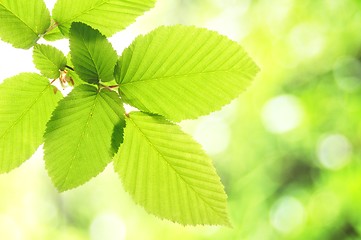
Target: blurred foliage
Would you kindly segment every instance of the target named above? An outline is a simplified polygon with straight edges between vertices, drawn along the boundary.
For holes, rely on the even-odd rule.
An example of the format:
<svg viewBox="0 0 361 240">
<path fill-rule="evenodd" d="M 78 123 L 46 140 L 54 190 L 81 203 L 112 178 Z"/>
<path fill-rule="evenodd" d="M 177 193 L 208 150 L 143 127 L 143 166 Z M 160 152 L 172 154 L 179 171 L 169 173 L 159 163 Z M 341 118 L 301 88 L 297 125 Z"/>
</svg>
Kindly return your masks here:
<svg viewBox="0 0 361 240">
<path fill-rule="evenodd" d="M 277 239 L 361 239 L 361 163 L 360 159 L 361 129 L 358 118 L 361 114 L 361 2 L 357 0 L 274 0 L 160 0 L 155 9 L 139 20 L 135 27 L 142 26 L 144 32 L 163 24 L 191 24 L 216 30 L 241 43 L 262 69 L 254 83 L 241 97 L 221 111 L 195 121 L 181 123 L 185 130 L 193 134 L 212 157 L 228 193 L 229 211 L 234 228 L 208 227 L 185 227 L 158 219 L 147 214 L 141 207 L 137 206 L 123 190 L 111 166 L 98 177 L 82 187 L 60 194 L 56 192 L 45 172 L 40 151 L 24 165 L 9 174 L 0 176 L 0 239 L 219 239 L 248 239 L 252 240 Z"/>
</svg>

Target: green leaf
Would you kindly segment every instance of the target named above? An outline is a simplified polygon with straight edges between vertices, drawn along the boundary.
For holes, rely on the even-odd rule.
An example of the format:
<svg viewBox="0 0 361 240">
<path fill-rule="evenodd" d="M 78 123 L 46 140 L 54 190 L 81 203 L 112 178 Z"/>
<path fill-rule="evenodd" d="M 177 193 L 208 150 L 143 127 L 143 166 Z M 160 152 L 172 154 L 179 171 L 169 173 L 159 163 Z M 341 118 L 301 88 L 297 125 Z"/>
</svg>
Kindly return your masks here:
<svg viewBox="0 0 361 240">
<path fill-rule="evenodd" d="M 177 121 L 185 119 L 193 119 L 219 109 L 239 95 L 250 83 L 258 71 L 258 68 L 245 52 L 240 45 L 215 32 L 203 29 L 178 25 L 170 27 L 161 27 L 146 35 L 138 37 L 123 53 L 118 62 L 115 72 L 116 81 L 120 84 L 119 91 L 124 101 L 144 111 L 159 114 L 165 116 L 169 119 Z"/>
<path fill-rule="evenodd" d="M 67 63 L 66 57 L 64 55 L 61 51 L 54 47 L 47 45 L 39 44 L 34 46 L 33 53 L 33 61 L 37 69 L 39 69 L 42 74 L 47 77 L 53 79 L 59 78 L 60 74 L 59 70 L 60 71 L 64 70 Z"/>
<path fill-rule="evenodd" d="M 70 32 L 70 47 L 72 59 L 76 73 L 80 76 L 81 79 L 89 83 L 97 84 L 100 80 L 104 82 L 113 80 L 114 78 L 113 74 L 117 59 L 117 54 L 116 52 L 106 38 L 97 30 L 92 29 L 91 27 L 81 23 L 73 23 Z"/>
<path fill-rule="evenodd" d="M 142 205 L 147 211 L 158 216 L 183 224 L 192 224 L 229 225 L 226 207 L 226 196 L 219 178 L 211 162 L 199 145 L 189 136 L 182 132 L 179 127 L 160 116 L 153 116 L 139 112 L 132 112 L 126 120 L 126 127 L 124 135 L 124 143 L 120 146 L 120 151 L 115 159 L 115 169 L 119 174 L 125 188 L 138 204 Z"/>
<path fill-rule="evenodd" d="M 60 29 L 66 37 L 69 33 L 69 31 L 72 22 L 82 22 L 91 26 L 107 36 L 110 36 L 126 27 L 135 21 L 136 18 L 154 6 L 155 0 L 79 0 L 75 1 L 71 0 L 58 0 L 53 9 L 53 17 L 58 24 Z"/>
<path fill-rule="evenodd" d="M 23 73 L 7 79 L 0 85 L 0 94 L 1 98 L 0 103 L 0 173 L 7 172 L 19 166 L 33 154 L 42 142 L 46 124 L 61 97 L 61 93 L 55 87 L 51 86 L 48 79 L 37 74 L 31 73 Z"/>
<path fill-rule="evenodd" d="M 124 117 L 124 110 L 119 96 L 114 92 L 106 89 L 98 90 L 94 87 L 89 85 L 81 85 L 73 89 L 73 91 L 59 103 L 47 125 L 46 132 L 44 136 L 45 141 L 44 146 L 44 157 L 48 173 L 58 190 L 63 191 L 79 186 L 88 181 L 102 171 L 111 160 L 123 139 Z"/>
<path fill-rule="evenodd" d="M 46 31 L 50 24 L 50 15 L 48 10 L 42 0 L 0 0 L 0 38 L 4 41 L 12 44 L 14 47 L 27 49 L 34 45 L 40 37 Z"/>
</svg>

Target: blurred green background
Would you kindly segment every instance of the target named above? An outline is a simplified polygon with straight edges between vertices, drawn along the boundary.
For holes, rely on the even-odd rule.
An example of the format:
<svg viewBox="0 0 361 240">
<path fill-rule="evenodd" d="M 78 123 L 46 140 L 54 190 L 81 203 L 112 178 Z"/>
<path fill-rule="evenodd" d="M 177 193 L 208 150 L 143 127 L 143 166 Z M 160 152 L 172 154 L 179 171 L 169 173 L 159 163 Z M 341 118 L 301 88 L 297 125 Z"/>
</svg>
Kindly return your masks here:
<svg viewBox="0 0 361 240">
<path fill-rule="evenodd" d="M 215 30 L 240 43 L 261 68 L 261 72 L 245 93 L 220 111 L 194 121 L 182 121 L 182 128 L 196 138 L 212 158 L 228 194 L 229 211 L 233 228 L 201 226 L 197 227 L 185 227 L 148 215 L 141 207 L 137 206 L 123 189 L 118 178 L 110 166 L 101 174 L 86 185 L 61 194 L 57 193 L 45 171 L 41 149 L 29 160 L 19 168 L 8 174 L 0 175 L 0 239 L 60 239 L 72 240 L 85 239 L 97 240 L 148 239 L 248 239 L 252 240 L 285 239 L 361 239 L 361 126 L 358 119 L 361 115 L 361 1 L 357 0 L 252 0 L 159 0 L 156 7 L 123 32 L 114 36 L 111 41 L 120 53 L 138 33 L 145 33 L 160 25 L 183 24 L 200 26 Z"/>
</svg>

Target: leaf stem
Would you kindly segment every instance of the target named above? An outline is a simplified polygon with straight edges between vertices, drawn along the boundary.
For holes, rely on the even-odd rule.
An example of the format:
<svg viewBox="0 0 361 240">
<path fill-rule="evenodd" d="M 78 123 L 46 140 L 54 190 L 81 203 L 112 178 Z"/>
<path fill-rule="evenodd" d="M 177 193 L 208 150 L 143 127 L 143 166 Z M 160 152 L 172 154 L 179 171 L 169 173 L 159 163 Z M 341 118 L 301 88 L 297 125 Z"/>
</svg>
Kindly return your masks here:
<svg viewBox="0 0 361 240">
<path fill-rule="evenodd" d="M 114 90 L 114 89 L 119 87 L 119 85 L 113 85 L 109 86 L 99 83 L 98 82 L 98 86 L 102 88 L 105 88 L 109 90 Z"/>
<path fill-rule="evenodd" d="M 52 25 L 47 29 L 43 35 L 45 35 L 53 30 L 57 27 L 58 27 L 59 24 L 56 22 L 52 20 Z"/>
<path fill-rule="evenodd" d="M 66 65 L 65 68 L 68 68 L 70 70 L 75 71 L 73 67 Z"/>
<path fill-rule="evenodd" d="M 114 89 L 112 88 L 118 88 L 120 86 L 118 85 L 112 85 L 110 86 L 107 87 Z"/>
</svg>

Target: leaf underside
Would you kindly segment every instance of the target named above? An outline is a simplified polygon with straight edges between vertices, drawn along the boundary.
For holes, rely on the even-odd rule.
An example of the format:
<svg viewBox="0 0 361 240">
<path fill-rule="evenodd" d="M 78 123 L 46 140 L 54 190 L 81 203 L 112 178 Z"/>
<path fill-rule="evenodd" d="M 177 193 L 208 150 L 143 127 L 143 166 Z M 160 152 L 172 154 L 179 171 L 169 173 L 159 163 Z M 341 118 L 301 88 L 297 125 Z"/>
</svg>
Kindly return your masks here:
<svg viewBox="0 0 361 240">
<path fill-rule="evenodd" d="M 49 78 L 54 79 L 58 78 L 60 74 L 59 70 L 64 70 L 67 62 L 66 58 L 62 52 L 54 47 L 47 45 L 42 44 L 38 44 L 34 46 L 33 55 L 33 61 L 37 69 L 45 76 Z"/>
<path fill-rule="evenodd" d="M 135 21 L 136 18 L 154 6 L 156 0 L 126 0 L 128 1 L 120 0 L 79 0 L 75 1 L 71 0 L 58 0 L 53 9 L 53 19 L 59 24 L 59 28 L 65 36 L 69 36 L 69 31 L 72 22 L 83 22 L 98 30 L 103 34 L 107 36 L 110 36 L 126 27 Z"/>
<path fill-rule="evenodd" d="M 14 47 L 27 49 L 34 45 L 39 38 L 41 34 L 45 33 L 50 24 L 50 14 L 43 0 L 0 0 L 0 38 L 4 41 L 12 44 Z"/>
<path fill-rule="evenodd" d="M 154 116 L 139 112 L 132 112 L 126 120 L 125 138 L 115 159 L 115 169 L 119 174 L 125 188 L 138 204 L 142 205 L 147 211 L 160 217 L 168 219 L 185 225 L 190 224 L 194 225 L 199 224 L 224 225 L 229 226 L 226 207 L 226 196 L 219 178 L 210 160 L 198 144 L 192 138 L 181 131 L 179 127 L 160 116 Z"/>
<path fill-rule="evenodd" d="M 123 53 L 118 62 L 115 72 L 116 80 L 120 85 L 119 90 L 122 97 L 125 102 L 136 107 L 141 110 L 162 115 L 172 120 L 179 121 L 185 119 L 193 119 L 219 109 L 239 95 L 250 83 L 259 69 L 245 52 L 240 45 L 215 32 L 198 28 L 178 25 L 169 27 L 161 27 L 146 35 L 138 37 Z"/>
<path fill-rule="evenodd" d="M 74 22 L 70 31 L 70 42 L 71 58 L 76 72 L 80 77 L 83 80 L 89 83 L 98 83 L 100 80 L 104 82 L 110 81 L 114 79 L 113 73 L 117 60 L 117 54 L 116 52 L 106 38 L 97 30 L 91 28 L 91 27 L 79 22 Z"/>
<path fill-rule="evenodd" d="M 31 73 L 23 73 L 5 80 L 0 86 L 0 151 L 0 173 L 7 172 L 19 166 L 33 154 L 42 142 L 46 124 L 50 117 L 58 102 L 62 97 L 60 91 L 56 91 L 50 84 L 48 79 L 37 74 Z"/>
<path fill-rule="evenodd" d="M 99 90 L 94 87 L 89 85 L 81 85 L 73 89 L 73 91 L 59 103 L 47 125 L 46 132 L 44 136 L 45 141 L 44 146 L 44 157 L 48 173 L 58 190 L 63 191 L 79 186 L 88 181 L 102 171 L 112 159 L 113 156 L 123 139 L 124 117 L 124 111 L 120 99 L 116 93 L 106 89 Z"/>
</svg>

